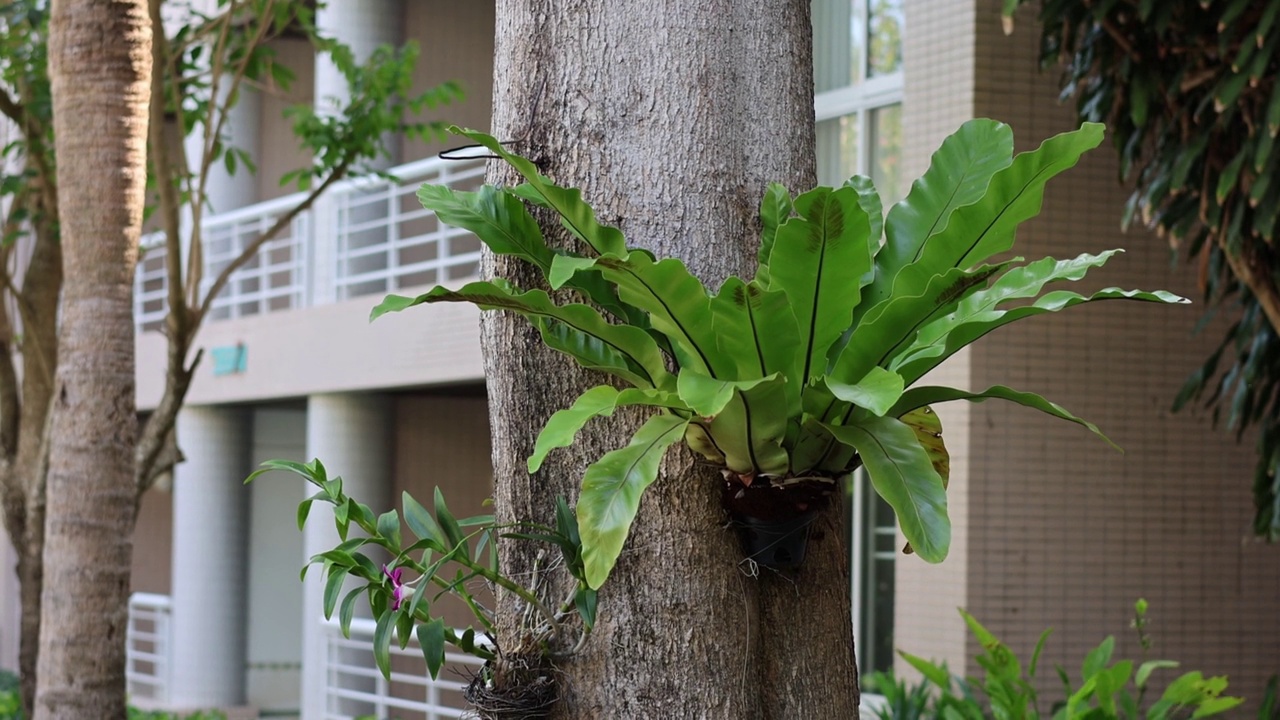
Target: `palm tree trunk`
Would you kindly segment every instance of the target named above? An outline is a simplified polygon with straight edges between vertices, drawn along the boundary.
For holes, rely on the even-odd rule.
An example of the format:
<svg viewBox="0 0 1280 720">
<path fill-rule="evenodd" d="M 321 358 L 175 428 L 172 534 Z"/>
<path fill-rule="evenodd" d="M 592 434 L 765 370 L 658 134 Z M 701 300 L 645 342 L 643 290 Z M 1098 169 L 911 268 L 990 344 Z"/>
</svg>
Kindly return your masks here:
<svg viewBox="0 0 1280 720">
<path fill-rule="evenodd" d="M 51 9 L 49 53 L 54 115 L 65 283 L 49 439 L 44 575 L 35 718 L 125 718 L 124 647 L 132 529 L 135 517 L 134 459 L 136 427 L 132 285 L 142 218 L 151 63 L 151 27 L 145 0 L 54 0 Z"/>
</svg>

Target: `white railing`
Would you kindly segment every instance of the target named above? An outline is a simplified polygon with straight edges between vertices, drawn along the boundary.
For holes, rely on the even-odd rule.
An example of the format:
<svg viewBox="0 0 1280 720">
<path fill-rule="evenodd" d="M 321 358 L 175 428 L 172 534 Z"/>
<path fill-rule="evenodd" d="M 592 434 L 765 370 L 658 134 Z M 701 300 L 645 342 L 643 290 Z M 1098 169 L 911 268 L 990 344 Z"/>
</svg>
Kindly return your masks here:
<svg viewBox="0 0 1280 720">
<path fill-rule="evenodd" d="M 309 263 L 311 212 L 305 211 L 298 214 L 280 234 L 264 244 L 252 258 L 231 275 L 227 284 L 210 305 L 210 320 L 221 320 L 299 308 L 307 304 L 307 271 Z M 204 268 L 202 294 L 206 294 L 217 276 L 281 218 L 304 199 L 304 195 L 291 195 L 211 217 L 203 225 Z"/>
<path fill-rule="evenodd" d="M 214 321 L 288 310 L 435 283 L 445 284 L 478 274 L 480 243 L 471 233 L 439 224 L 433 213 L 422 208 L 415 193 L 423 181 L 463 189 L 475 189 L 483 182 L 484 160 L 446 160 L 433 158 L 396 167 L 387 171 L 399 181 L 366 178 L 335 183 L 309 210 L 298 214 L 281 234 L 264 245 L 253 259 L 235 271 L 212 304 L 209 319 Z M 202 225 L 204 273 L 202 290 L 207 291 L 215 277 L 245 248 L 306 197 L 296 194 L 204 218 Z M 144 237 L 135 282 L 135 317 L 140 330 L 160 329 L 167 311 L 166 250 L 161 232 Z"/>
<path fill-rule="evenodd" d="M 168 701 L 170 656 L 170 617 L 171 605 L 169 596 L 145 593 L 132 593 L 128 605 L 128 620 L 126 636 L 126 669 L 127 691 L 133 702 L 143 701 L 143 704 L 162 705 Z"/>
<path fill-rule="evenodd" d="M 357 618 L 352 621 L 349 638 L 344 637 L 336 620 L 325 622 L 325 639 L 326 685 L 325 720 L 349 720 L 354 716 L 369 714 L 380 719 L 395 716 L 395 711 L 419 713 L 427 720 L 464 717 L 466 703 L 462 693 L 468 681 L 466 674 L 480 667 L 480 660 L 464 654 L 447 653 L 445 666 L 435 681 L 430 678 L 420 649 L 414 637 L 403 650 L 394 639 L 391 644 L 391 675 L 388 681 L 376 667 L 372 655 L 375 621 Z"/>
<path fill-rule="evenodd" d="M 431 159 L 399 167 L 390 172 L 401 180 L 397 183 L 351 183 L 332 191 L 329 203 L 336 251 L 335 286 L 338 299 L 395 291 L 401 288 L 446 282 L 477 274 L 481 245 L 470 233 L 440 224 L 433 213 L 423 208 L 416 197 L 417 188 L 425 182 L 461 189 L 475 189 L 483 182 L 484 162 L 479 160 L 456 161 Z"/>
</svg>

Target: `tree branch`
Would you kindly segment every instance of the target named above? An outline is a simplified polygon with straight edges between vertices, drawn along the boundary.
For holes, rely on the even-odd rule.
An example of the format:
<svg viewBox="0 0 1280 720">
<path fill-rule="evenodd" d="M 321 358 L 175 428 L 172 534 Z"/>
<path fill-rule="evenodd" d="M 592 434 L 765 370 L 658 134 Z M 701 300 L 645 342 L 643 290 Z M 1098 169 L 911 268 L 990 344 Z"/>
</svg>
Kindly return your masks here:
<svg viewBox="0 0 1280 720">
<path fill-rule="evenodd" d="M 264 244 L 274 238 L 300 214 L 311 207 L 318 198 L 334 183 L 344 177 L 350 165 L 351 160 L 343 160 L 320 185 L 313 189 L 306 199 L 278 218 L 272 226 L 248 244 L 238 256 L 220 272 L 202 301 L 195 322 L 197 326 L 207 314 L 214 300 L 228 282 L 231 275 L 254 257 Z"/>
<path fill-rule="evenodd" d="M 14 123 L 20 127 L 25 127 L 27 123 L 25 108 L 16 102 L 4 87 L 0 85 L 0 113 L 10 118 Z"/>
<path fill-rule="evenodd" d="M 180 200 L 173 183 L 173 171 L 165 137 L 165 80 L 170 68 L 167 40 L 162 32 L 153 37 L 152 52 L 153 70 L 148 143 L 159 196 L 159 211 L 165 235 L 167 288 L 169 309 L 166 319 L 166 325 L 171 342 L 185 336 L 188 323 L 188 309 L 183 291 L 181 252 Z M 153 27 L 162 27 L 161 0 L 149 0 L 149 10 Z"/>
</svg>

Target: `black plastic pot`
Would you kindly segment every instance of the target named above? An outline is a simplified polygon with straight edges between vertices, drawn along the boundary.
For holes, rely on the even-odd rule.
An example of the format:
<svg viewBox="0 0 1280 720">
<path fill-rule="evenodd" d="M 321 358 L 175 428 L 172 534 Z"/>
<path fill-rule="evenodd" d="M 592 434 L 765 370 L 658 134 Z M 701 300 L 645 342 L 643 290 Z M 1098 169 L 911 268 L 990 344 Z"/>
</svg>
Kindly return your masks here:
<svg viewBox="0 0 1280 720">
<path fill-rule="evenodd" d="M 795 569 L 804 562 L 810 527 L 818 513 L 810 511 L 784 520 L 765 520 L 738 514 L 734 516 L 747 558 L 762 566 L 775 569 Z"/>
</svg>

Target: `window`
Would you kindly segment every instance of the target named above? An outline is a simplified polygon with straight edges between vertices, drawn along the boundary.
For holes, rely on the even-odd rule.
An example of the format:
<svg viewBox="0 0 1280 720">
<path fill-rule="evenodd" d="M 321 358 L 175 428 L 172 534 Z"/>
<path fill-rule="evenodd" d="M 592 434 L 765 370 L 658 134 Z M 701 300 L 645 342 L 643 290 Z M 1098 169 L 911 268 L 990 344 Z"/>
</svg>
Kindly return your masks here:
<svg viewBox="0 0 1280 720">
<path fill-rule="evenodd" d="M 819 183 L 837 185 L 853 174 L 869 175 L 875 180 L 886 206 L 899 199 L 904 190 L 899 170 L 901 150 L 902 46 L 903 19 L 902 0 L 814 0 L 812 6 L 815 42 L 814 67 L 818 173 Z"/>
<path fill-rule="evenodd" d="M 896 520 L 892 509 L 874 490 L 864 470 L 859 469 L 853 476 L 850 491 L 851 495 L 850 530 L 851 584 L 855 647 L 860 675 L 864 678 L 872 672 L 892 670 L 894 655 L 893 640 L 895 587 L 895 565 L 897 553 Z"/>
<path fill-rule="evenodd" d="M 906 189 L 902 173 L 903 7 L 903 0 L 813 0 L 816 142 L 818 183 L 837 187 L 855 173 L 872 177 L 886 208 L 904 196 Z M 854 629 L 859 668 L 864 677 L 874 671 L 891 669 L 893 662 L 893 623 L 896 545 L 895 522 L 892 510 L 875 492 L 863 471 L 854 474 L 851 490 L 850 535 Z"/>
</svg>

